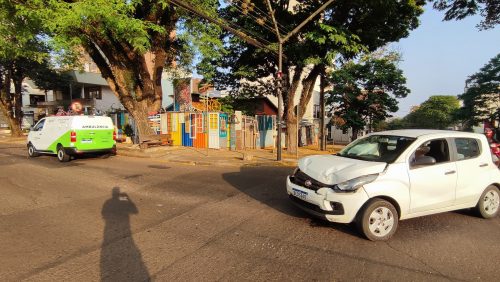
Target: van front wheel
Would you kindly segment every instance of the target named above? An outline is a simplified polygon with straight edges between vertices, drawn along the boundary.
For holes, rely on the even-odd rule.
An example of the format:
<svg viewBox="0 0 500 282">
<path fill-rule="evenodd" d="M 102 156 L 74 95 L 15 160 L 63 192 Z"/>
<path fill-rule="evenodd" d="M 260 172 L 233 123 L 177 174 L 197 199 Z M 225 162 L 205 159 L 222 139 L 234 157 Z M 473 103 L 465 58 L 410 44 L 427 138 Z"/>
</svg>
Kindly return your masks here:
<svg viewBox="0 0 500 282">
<path fill-rule="evenodd" d="M 33 157 L 38 157 L 39 155 L 36 151 L 36 150 L 32 144 L 29 144 L 28 149 L 28 156 L 32 158 Z"/>
<path fill-rule="evenodd" d="M 70 155 L 67 154 L 62 146 L 59 146 L 57 150 L 57 157 L 60 162 L 68 162 L 70 159 Z"/>
</svg>

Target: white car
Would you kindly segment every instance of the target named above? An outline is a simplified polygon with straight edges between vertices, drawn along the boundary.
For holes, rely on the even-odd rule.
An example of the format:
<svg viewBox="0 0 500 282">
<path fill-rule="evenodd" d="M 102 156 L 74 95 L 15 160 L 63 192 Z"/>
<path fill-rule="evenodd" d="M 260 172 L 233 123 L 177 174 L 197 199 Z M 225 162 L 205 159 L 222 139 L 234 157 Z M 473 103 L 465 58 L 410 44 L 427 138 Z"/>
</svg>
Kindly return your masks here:
<svg viewBox="0 0 500 282">
<path fill-rule="evenodd" d="M 487 140 L 484 135 L 454 131 L 426 130 L 396 130 L 374 133 L 353 142 L 335 155 L 322 155 L 305 157 L 299 161 L 298 167 L 293 174 L 287 177 L 287 191 L 293 203 L 312 215 L 332 222 L 345 223 L 356 222 L 361 232 L 370 240 L 387 240 L 394 234 L 400 220 L 449 211 L 475 207 L 483 218 L 493 218 L 499 213 L 500 199 L 500 170 L 494 165 Z"/>
</svg>

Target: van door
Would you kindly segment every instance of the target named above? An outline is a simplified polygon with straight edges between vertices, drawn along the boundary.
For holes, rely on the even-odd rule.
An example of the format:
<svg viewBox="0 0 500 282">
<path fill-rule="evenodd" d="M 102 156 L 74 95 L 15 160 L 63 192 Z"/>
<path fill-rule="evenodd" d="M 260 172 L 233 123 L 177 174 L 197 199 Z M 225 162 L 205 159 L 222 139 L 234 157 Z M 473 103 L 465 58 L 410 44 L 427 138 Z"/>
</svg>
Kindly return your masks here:
<svg viewBox="0 0 500 282">
<path fill-rule="evenodd" d="M 43 142 L 42 138 L 44 137 L 43 134 L 43 130 L 46 120 L 47 119 L 42 119 L 36 124 L 30 132 L 29 135 L 29 139 L 31 143 L 35 148 L 36 150 L 40 151 L 47 150 L 47 146 L 43 145 L 47 142 Z"/>
<path fill-rule="evenodd" d="M 450 153 L 450 147 L 446 139 L 433 139 L 435 140 L 426 141 L 414 152 L 410 158 L 409 176 L 410 180 L 410 207 L 411 213 L 422 212 L 448 207 L 453 205 L 455 200 L 455 195 L 457 180 L 457 171 L 456 162 L 451 160 Z M 418 166 L 412 165 L 413 161 L 422 156 L 433 157 L 437 162 L 432 165 Z"/>
</svg>

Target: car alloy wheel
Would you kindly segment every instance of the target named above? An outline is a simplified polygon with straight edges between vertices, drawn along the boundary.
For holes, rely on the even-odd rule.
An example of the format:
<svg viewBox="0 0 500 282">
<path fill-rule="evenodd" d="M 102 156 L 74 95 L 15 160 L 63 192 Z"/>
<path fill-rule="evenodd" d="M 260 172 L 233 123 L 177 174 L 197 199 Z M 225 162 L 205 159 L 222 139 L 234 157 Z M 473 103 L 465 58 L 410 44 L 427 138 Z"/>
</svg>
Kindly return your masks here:
<svg viewBox="0 0 500 282">
<path fill-rule="evenodd" d="M 381 237 L 385 236 L 390 233 L 393 227 L 394 223 L 394 216 L 388 208 L 384 207 L 379 207 L 373 211 L 370 215 L 369 220 L 369 228 L 372 233 L 376 236 Z"/>
<path fill-rule="evenodd" d="M 500 211 L 500 193 L 498 188 L 493 185 L 489 185 L 485 190 L 481 196 L 476 208 L 480 216 L 484 218 L 495 218 Z"/>
<path fill-rule="evenodd" d="M 485 195 L 483 199 L 484 203 L 483 204 L 485 213 L 489 215 L 493 215 L 494 214 L 498 211 L 500 204 L 500 197 L 497 190 L 489 190 Z"/>
<path fill-rule="evenodd" d="M 356 222 L 360 231 L 364 234 L 367 239 L 374 241 L 380 241 L 387 240 L 393 236 L 397 229 L 399 220 L 398 213 L 394 205 L 387 201 L 379 198 L 374 198 L 365 204 L 362 210 L 358 214 Z"/>
</svg>

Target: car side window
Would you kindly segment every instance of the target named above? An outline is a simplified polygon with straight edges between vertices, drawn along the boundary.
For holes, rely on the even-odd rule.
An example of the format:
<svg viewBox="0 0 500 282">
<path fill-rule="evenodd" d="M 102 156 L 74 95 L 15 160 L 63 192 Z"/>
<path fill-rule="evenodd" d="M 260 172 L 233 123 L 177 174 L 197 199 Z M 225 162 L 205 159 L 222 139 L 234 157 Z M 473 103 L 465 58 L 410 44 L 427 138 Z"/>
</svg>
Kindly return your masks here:
<svg viewBox="0 0 500 282">
<path fill-rule="evenodd" d="M 459 160 L 464 160 L 474 158 L 480 155 L 480 148 L 479 144 L 477 140 L 472 138 L 457 138 L 455 140 L 454 139 L 457 150 L 458 161 Z"/>
<path fill-rule="evenodd" d="M 45 119 L 41 119 L 43 120 L 39 121 L 33 129 L 33 131 L 41 131 L 43 129 L 45 121 Z"/>
<path fill-rule="evenodd" d="M 427 141 L 417 148 L 410 158 L 410 166 L 413 168 L 423 166 L 418 164 L 420 159 L 425 157 L 428 161 L 429 165 L 442 163 L 450 161 L 450 155 L 448 143 L 445 139 L 437 139 L 433 140 Z"/>
</svg>

